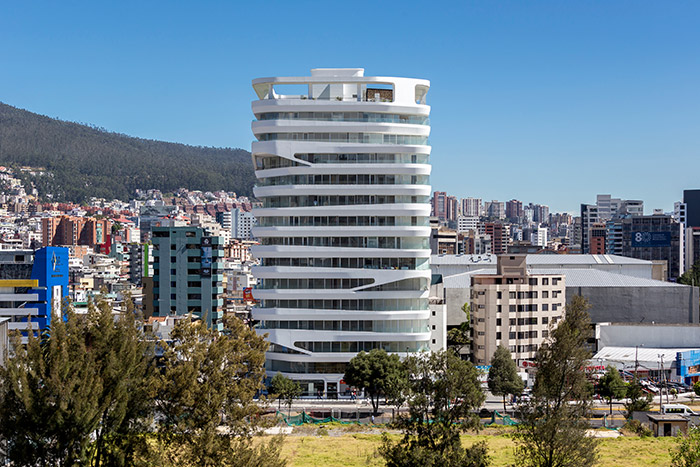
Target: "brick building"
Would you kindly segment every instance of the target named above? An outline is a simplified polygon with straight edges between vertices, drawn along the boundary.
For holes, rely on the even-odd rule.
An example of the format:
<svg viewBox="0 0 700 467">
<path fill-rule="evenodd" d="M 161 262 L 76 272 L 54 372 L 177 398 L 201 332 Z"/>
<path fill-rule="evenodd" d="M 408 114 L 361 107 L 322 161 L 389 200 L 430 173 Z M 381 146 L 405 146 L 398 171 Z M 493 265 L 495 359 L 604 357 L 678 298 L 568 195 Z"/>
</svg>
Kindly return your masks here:
<svg viewBox="0 0 700 467">
<path fill-rule="evenodd" d="M 109 242 L 112 226 L 112 221 L 105 219 L 88 218 L 69 216 L 58 216 L 60 217 L 46 218 L 42 219 L 42 242 L 43 246 L 57 246 L 80 245 L 94 246 L 103 245 L 109 246 Z"/>
</svg>

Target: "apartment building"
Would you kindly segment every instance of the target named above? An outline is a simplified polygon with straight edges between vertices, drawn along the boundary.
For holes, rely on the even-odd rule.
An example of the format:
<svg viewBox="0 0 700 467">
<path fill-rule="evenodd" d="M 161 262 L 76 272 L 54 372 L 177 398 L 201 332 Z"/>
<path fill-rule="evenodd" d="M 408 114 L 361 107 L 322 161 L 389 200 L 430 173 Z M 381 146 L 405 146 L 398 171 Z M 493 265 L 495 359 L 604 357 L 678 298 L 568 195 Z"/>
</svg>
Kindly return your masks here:
<svg viewBox="0 0 700 467">
<path fill-rule="evenodd" d="M 517 222 L 523 215 L 523 206 L 521 201 L 514 199 L 506 202 L 505 207 L 505 214 L 506 218 L 513 222 Z"/>
<path fill-rule="evenodd" d="M 252 228 L 258 223 L 252 212 L 246 212 L 239 208 L 235 208 L 231 213 L 231 237 L 235 239 L 244 240 L 248 240 L 252 238 Z"/>
<path fill-rule="evenodd" d="M 447 222 L 448 216 L 448 196 L 446 192 L 442 192 L 434 191 L 431 201 L 431 216 L 438 218 L 439 222 L 443 224 Z"/>
<path fill-rule="evenodd" d="M 566 298 L 565 277 L 561 274 L 529 274 L 526 264 L 526 255 L 499 255 L 497 261 L 497 274 L 480 275 L 476 274 L 471 277 L 472 358 L 476 365 L 489 365 L 497 346 L 502 345 L 508 347 L 514 360 L 519 366 L 522 362 L 534 359 L 538 348 L 547 339 L 552 328 L 564 317 Z"/>
<path fill-rule="evenodd" d="M 479 225 L 479 233 L 490 236 L 492 244 L 491 247 L 491 252 L 494 254 L 503 254 L 507 252 L 508 242 L 508 230 L 506 226 L 499 223 L 487 222 Z"/>
<path fill-rule="evenodd" d="M 42 219 L 42 243 L 44 247 L 53 246 L 84 245 L 92 246 L 105 245 L 109 251 L 109 239 L 111 234 L 112 222 L 106 219 L 101 219 L 70 216 L 60 216 Z"/>
<path fill-rule="evenodd" d="M 262 263 L 251 270 L 262 283 L 252 292 L 259 304 L 250 313 L 259 323 L 258 332 L 267 334 L 271 344 L 265 365 L 270 376 L 279 371 L 300 382 L 307 396 L 322 392 L 332 399 L 349 392 L 342 380 L 348 361 L 359 352 L 380 349 L 404 355 L 429 349 L 430 342 L 428 297 L 431 274 L 429 267 L 430 168 L 428 81 L 419 79 L 367 76 L 359 69 L 314 69 L 308 77 L 276 77 L 255 79 L 252 84 L 259 99 L 251 104 L 254 113 L 252 153 L 258 184 L 253 191 L 263 206 L 252 210 L 259 222 L 252 233 L 261 243 L 251 248 Z M 443 192 L 434 194 L 436 215 L 447 218 L 448 198 Z"/>
<path fill-rule="evenodd" d="M 153 302 L 153 316 L 162 316 L 185 315 L 189 313 L 206 320 L 208 325 L 221 331 L 223 327 L 223 242 L 221 237 L 211 235 L 204 229 L 193 225 L 183 227 L 152 227 L 153 255 L 153 288 L 146 300 Z"/>
<path fill-rule="evenodd" d="M 592 225 L 590 229 L 589 244 L 589 248 L 590 254 L 606 254 L 606 224 L 601 222 L 597 222 Z"/>
<path fill-rule="evenodd" d="M 470 217 L 480 217 L 482 214 L 482 199 L 478 198 L 465 198 L 461 200 L 461 212 L 463 216 Z"/>
<path fill-rule="evenodd" d="M 459 216 L 457 226 L 457 232 L 462 233 L 469 231 L 474 231 L 474 232 L 478 231 L 479 217 L 463 216 Z"/>
</svg>

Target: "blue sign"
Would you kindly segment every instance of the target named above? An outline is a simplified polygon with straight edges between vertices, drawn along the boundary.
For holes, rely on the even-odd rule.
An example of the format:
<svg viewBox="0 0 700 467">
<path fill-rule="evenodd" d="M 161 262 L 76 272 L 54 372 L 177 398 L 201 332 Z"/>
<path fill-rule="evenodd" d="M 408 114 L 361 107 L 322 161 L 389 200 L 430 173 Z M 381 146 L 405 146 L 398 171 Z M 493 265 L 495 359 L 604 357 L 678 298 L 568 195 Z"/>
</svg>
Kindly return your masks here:
<svg viewBox="0 0 700 467">
<path fill-rule="evenodd" d="M 671 247 L 671 232 L 632 232 L 631 247 Z"/>
</svg>

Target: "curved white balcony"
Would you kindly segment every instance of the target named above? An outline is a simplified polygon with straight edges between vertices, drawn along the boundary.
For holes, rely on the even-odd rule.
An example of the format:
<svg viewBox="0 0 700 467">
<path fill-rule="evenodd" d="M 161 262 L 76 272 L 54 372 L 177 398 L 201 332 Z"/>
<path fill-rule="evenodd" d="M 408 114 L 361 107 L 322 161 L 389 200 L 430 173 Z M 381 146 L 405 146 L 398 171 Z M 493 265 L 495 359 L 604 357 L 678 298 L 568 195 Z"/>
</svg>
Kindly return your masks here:
<svg viewBox="0 0 700 467">
<path fill-rule="evenodd" d="M 253 156 L 261 154 L 275 155 L 281 157 L 287 158 L 291 160 L 295 160 L 295 154 L 316 153 L 382 153 L 389 154 L 393 153 L 406 154 L 431 154 L 431 147 L 427 145 L 376 144 L 363 143 L 296 141 L 278 141 L 254 141 L 251 146 L 251 152 Z"/>
<path fill-rule="evenodd" d="M 426 164 L 339 164 L 316 164 L 308 166 L 289 167 L 263 170 L 257 170 L 256 175 L 258 179 L 294 175 L 309 175 L 307 174 L 322 175 L 326 174 L 333 175 L 356 174 L 361 175 L 370 174 L 375 175 L 379 174 L 392 175 L 431 175 L 431 166 Z"/>
<path fill-rule="evenodd" d="M 366 227 L 317 227 L 311 226 L 307 227 L 300 226 L 296 227 L 254 227 L 253 233 L 257 238 L 280 237 L 308 237 L 315 236 L 356 237 L 383 237 L 398 236 L 405 237 L 430 235 L 430 227 L 393 226 L 379 227 L 374 226 Z"/>
<path fill-rule="evenodd" d="M 363 205 L 308 206 L 264 208 L 256 208 L 252 211 L 256 218 L 268 216 L 329 216 L 333 215 L 342 216 L 349 216 L 368 215 L 368 213 L 378 216 L 430 216 L 430 206 L 425 203 L 389 203 L 385 204 Z"/>
<path fill-rule="evenodd" d="M 431 251 L 424 249 L 398 249 L 376 248 L 369 251 L 365 248 L 336 247 L 296 246 L 269 245 L 252 245 L 251 252 L 255 258 L 285 258 L 316 257 L 359 258 L 365 257 L 384 258 L 430 258 Z M 256 266 L 256 268 L 262 268 L 262 266 Z"/>
<path fill-rule="evenodd" d="M 315 300 L 358 300 L 362 299 L 366 300 L 375 299 L 413 299 L 428 298 L 429 294 L 429 290 L 421 291 L 382 291 L 370 292 L 348 289 L 252 289 L 253 297 L 257 300 L 275 299 L 286 300 L 306 299 Z"/>
<path fill-rule="evenodd" d="M 254 115 L 259 115 L 263 113 L 276 112 L 369 112 L 427 116 L 430 114 L 430 106 L 417 104 L 409 105 L 404 105 L 393 102 L 360 102 L 349 100 L 344 101 L 332 100 L 286 99 L 264 99 L 254 101 L 250 104 Z"/>
<path fill-rule="evenodd" d="M 321 132 L 326 133 L 373 133 L 422 136 L 428 137 L 430 134 L 430 127 L 426 125 L 391 123 L 359 122 L 343 121 L 322 121 L 316 120 L 312 121 L 294 120 L 265 120 L 261 121 L 253 121 L 251 125 L 253 133 L 256 137 L 265 133 L 305 133 L 310 132 L 317 133 Z"/>
<path fill-rule="evenodd" d="M 280 278 L 284 277 L 305 278 L 375 278 L 375 286 L 379 284 L 403 279 L 431 277 L 431 273 L 430 269 L 423 270 L 407 269 L 359 269 L 361 268 L 350 269 L 325 267 L 303 267 L 281 266 L 252 266 L 252 273 L 259 278 Z M 391 278 L 385 281 L 384 278 Z"/>
<path fill-rule="evenodd" d="M 274 308 L 266 308 L 254 307 L 251 312 L 252 318 L 257 321 L 268 320 L 279 320 L 283 319 L 292 320 L 320 320 L 378 320 L 407 319 L 427 320 L 430 315 L 430 310 L 410 310 L 388 311 L 349 311 L 326 309 Z"/>
<path fill-rule="evenodd" d="M 373 185 L 290 185 L 254 187 L 254 193 L 255 197 L 260 198 L 275 196 L 293 196 L 316 195 L 365 195 L 363 194 L 379 195 L 429 196 L 431 189 L 430 185 L 388 185 L 377 184 Z"/>
</svg>

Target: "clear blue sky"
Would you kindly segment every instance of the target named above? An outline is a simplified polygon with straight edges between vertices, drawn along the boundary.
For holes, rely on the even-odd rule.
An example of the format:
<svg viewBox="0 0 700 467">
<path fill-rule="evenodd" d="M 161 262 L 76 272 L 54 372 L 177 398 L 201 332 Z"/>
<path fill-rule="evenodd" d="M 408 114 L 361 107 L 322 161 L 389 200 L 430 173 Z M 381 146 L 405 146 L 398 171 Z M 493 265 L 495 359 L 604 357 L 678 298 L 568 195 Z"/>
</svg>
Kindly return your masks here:
<svg viewBox="0 0 700 467">
<path fill-rule="evenodd" d="M 700 3 L 688 1 L 483 1 L 447 2 L 329 2 L 205 2 L 146 1 L 94 2 L 4 2 L 0 4 L 0 101 L 49 116 L 96 125 L 129 135 L 200 145 L 250 148 L 252 78 L 279 75 L 306 75 L 312 67 L 365 67 L 366 74 L 420 77 L 431 79 L 433 187 L 455 195 L 550 204 L 552 211 L 576 211 L 580 202 L 594 202 L 596 193 L 610 193 L 620 198 L 645 199 L 647 211 L 657 207 L 669 210 L 685 188 L 700 188 Z"/>
</svg>

